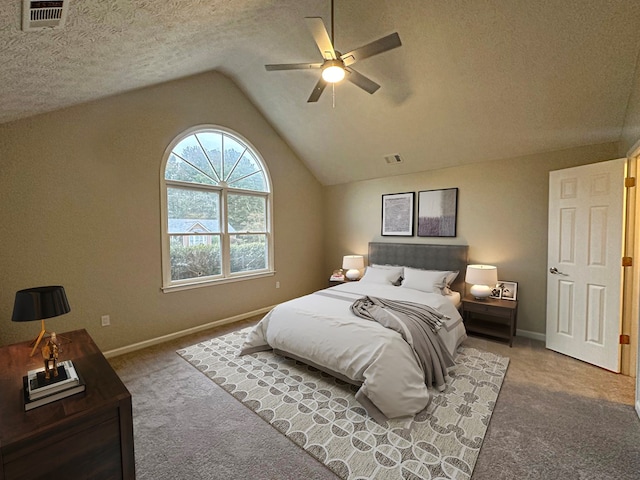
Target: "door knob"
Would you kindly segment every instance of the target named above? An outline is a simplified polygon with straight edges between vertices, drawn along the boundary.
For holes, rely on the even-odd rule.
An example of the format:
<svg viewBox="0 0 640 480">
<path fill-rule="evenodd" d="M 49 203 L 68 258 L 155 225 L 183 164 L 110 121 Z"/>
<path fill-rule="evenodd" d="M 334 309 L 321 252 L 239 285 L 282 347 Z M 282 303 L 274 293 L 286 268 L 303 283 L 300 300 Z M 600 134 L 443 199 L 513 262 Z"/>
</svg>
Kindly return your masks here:
<svg viewBox="0 0 640 480">
<path fill-rule="evenodd" d="M 551 274 L 555 274 L 559 275 L 568 276 L 568 274 L 558 271 L 556 267 L 553 267 L 549 269 L 549 271 Z"/>
</svg>

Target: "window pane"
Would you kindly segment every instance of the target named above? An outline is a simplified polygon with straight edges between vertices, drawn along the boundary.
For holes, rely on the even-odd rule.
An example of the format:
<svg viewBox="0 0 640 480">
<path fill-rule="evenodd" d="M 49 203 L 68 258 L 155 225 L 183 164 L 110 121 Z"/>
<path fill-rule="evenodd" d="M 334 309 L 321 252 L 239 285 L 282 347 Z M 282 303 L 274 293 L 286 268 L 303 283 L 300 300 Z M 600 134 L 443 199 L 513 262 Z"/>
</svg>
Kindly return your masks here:
<svg viewBox="0 0 640 480">
<path fill-rule="evenodd" d="M 266 199 L 263 197 L 246 195 L 228 194 L 228 217 L 229 233 L 246 232 L 266 232 L 266 226 L 267 222 L 266 213 Z"/>
<path fill-rule="evenodd" d="M 196 136 L 204 148 L 207 156 L 215 171 L 218 181 L 222 176 L 222 133 L 206 132 L 196 134 Z"/>
<path fill-rule="evenodd" d="M 267 246 L 266 235 L 230 235 L 231 273 L 255 270 L 267 269 Z"/>
<path fill-rule="evenodd" d="M 224 180 L 226 181 L 231 173 L 233 168 L 235 164 L 243 153 L 245 151 L 246 147 L 234 139 L 226 135 L 225 134 L 224 141 Z"/>
<path fill-rule="evenodd" d="M 213 171 L 212 167 L 195 135 L 191 135 L 184 139 L 173 149 L 172 154 L 184 160 L 195 167 L 196 171 L 200 171 L 202 175 L 207 177 L 210 179 L 206 183 L 215 182 L 216 177 Z"/>
<path fill-rule="evenodd" d="M 220 196 L 218 192 L 211 192 L 199 190 L 191 190 L 187 188 L 182 188 L 168 187 L 167 192 L 168 222 L 168 229 L 169 233 L 220 233 Z"/>
<path fill-rule="evenodd" d="M 171 154 L 167 162 L 165 170 L 165 178 L 171 180 L 178 180 L 187 182 L 213 185 L 217 185 L 218 182 L 209 177 L 175 155 Z"/>
<path fill-rule="evenodd" d="M 221 258 L 220 237 L 217 235 L 208 235 L 198 236 L 203 238 L 204 243 L 190 246 L 189 241 L 192 236 L 188 235 L 170 235 L 170 249 L 171 281 L 197 278 L 216 275 L 221 275 Z"/>
<path fill-rule="evenodd" d="M 242 157 L 227 181 L 228 185 L 234 188 L 240 188 L 248 190 L 261 191 L 267 191 L 265 176 L 261 169 L 260 164 L 251 152 L 247 150 Z"/>
</svg>

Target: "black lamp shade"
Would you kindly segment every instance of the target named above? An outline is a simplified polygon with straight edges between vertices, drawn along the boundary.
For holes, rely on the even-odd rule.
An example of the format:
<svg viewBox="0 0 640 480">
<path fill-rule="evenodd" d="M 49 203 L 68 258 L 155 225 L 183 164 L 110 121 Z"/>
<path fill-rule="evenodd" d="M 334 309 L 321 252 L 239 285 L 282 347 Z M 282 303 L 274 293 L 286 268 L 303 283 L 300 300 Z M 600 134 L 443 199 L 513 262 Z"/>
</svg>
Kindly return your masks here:
<svg viewBox="0 0 640 480">
<path fill-rule="evenodd" d="M 70 308 L 63 286 L 45 286 L 26 289 L 16 292 L 12 321 L 18 322 L 40 320 L 65 314 L 70 312 Z"/>
</svg>

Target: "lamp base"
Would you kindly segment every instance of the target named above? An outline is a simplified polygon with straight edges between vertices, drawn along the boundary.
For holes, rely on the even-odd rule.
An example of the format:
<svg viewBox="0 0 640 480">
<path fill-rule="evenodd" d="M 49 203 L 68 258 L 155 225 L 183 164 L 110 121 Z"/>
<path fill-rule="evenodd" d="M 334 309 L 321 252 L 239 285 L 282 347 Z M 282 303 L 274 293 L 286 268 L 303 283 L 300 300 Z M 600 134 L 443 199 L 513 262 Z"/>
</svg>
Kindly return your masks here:
<svg viewBox="0 0 640 480">
<path fill-rule="evenodd" d="M 356 269 L 350 269 L 346 272 L 345 276 L 350 280 L 355 280 L 359 279 L 360 275 L 360 271 Z"/>
<path fill-rule="evenodd" d="M 31 351 L 30 356 L 31 358 L 40 344 L 40 343 L 47 334 L 50 335 L 55 332 L 48 332 L 46 331 L 44 319 L 41 319 L 41 330 L 39 334 L 36 338 L 31 344 L 33 347 Z M 57 335 L 58 340 L 65 340 L 71 343 L 70 339 L 61 335 Z"/>
<path fill-rule="evenodd" d="M 491 288 L 486 285 L 473 285 L 470 290 L 471 295 L 475 297 L 476 300 L 486 300 L 491 294 Z"/>
</svg>

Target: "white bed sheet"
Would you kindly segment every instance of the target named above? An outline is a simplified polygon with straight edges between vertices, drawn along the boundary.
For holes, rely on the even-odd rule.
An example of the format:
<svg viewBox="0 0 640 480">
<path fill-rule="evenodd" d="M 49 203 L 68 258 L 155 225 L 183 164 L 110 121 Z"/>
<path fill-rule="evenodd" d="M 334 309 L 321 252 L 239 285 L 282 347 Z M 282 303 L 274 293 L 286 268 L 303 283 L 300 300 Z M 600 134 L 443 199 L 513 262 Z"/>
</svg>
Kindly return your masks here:
<svg viewBox="0 0 640 480">
<path fill-rule="evenodd" d="M 448 316 L 438 334 L 451 354 L 455 356 L 455 351 L 466 335 L 460 314 L 448 296 L 388 285 L 349 282 L 338 286 L 316 292 L 278 305 L 261 320 L 248 335 L 243 348 L 243 354 L 272 348 L 361 385 L 357 398 L 374 418 L 392 418 L 412 416 L 426 407 L 430 398 L 422 370 L 413 350 L 400 334 L 377 323 L 356 317 L 349 308 L 355 300 L 366 295 L 376 297 L 427 304 Z"/>
<path fill-rule="evenodd" d="M 450 295 L 445 295 L 445 297 L 455 306 L 453 307 L 459 308 L 459 307 L 461 303 L 461 295 L 460 293 L 452 290 Z"/>
</svg>

